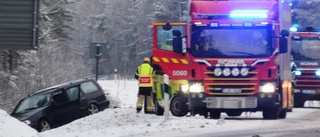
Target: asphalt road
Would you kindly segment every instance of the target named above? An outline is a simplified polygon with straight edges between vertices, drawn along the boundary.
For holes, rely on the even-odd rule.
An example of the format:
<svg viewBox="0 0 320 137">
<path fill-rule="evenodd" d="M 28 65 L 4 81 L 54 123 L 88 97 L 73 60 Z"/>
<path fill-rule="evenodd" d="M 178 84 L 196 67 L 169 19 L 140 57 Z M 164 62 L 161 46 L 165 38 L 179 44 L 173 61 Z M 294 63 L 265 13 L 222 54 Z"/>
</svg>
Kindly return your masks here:
<svg viewBox="0 0 320 137">
<path fill-rule="evenodd" d="M 320 108 L 314 107 L 312 108 L 294 108 L 293 112 L 288 112 L 286 119 L 278 120 L 266 120 L 264 125 L 258 125 L 254 128 L 250 127 L 249 129 L 243 129 L 234 131 L 212 132 L 207 132 L 203 134 L 196 134 L 197 137 L 320 137 Z M 249 123 L 260 119 L 252 118 L 248 118 L 244 119 L 238 118 L 226 118 L 225 121 L 232 120 L 236 121 L 241 120 L 245 120 Z M 196 135 L 191 135 L 194 136 Z"/>
</svg>

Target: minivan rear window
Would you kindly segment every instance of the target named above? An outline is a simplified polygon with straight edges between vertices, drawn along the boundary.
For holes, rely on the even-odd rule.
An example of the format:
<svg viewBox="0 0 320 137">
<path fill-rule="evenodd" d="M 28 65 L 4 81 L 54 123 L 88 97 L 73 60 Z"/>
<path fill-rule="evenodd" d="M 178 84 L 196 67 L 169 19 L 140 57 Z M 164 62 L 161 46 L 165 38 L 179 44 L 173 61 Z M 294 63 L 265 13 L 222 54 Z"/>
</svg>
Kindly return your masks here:
<svg viewBox="0 0 320 137">
<path fill-rule="evenodd" d="M 82 91 L 86 94 L 91 93 L 99 90 L 98 89 L 98 88 L 95 83 L 94 83 L 90 81 L 91 82 L 82 83 L 80 87 Z"/>
</svg>

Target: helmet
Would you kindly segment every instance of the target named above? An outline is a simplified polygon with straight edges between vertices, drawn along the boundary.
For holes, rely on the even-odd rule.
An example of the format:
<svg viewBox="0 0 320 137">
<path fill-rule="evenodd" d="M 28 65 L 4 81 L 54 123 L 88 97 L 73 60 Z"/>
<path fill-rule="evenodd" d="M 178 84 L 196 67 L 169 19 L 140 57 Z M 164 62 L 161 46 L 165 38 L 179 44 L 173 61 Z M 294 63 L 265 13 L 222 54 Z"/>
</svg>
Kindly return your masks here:
<svg viewBox="0 0 320 137">
<path fill-rule="evenodd" d="M 147 57 L 146 57 L 142 60 L 145 62 L 150 62 L 150 59 Z"/>
</svg>

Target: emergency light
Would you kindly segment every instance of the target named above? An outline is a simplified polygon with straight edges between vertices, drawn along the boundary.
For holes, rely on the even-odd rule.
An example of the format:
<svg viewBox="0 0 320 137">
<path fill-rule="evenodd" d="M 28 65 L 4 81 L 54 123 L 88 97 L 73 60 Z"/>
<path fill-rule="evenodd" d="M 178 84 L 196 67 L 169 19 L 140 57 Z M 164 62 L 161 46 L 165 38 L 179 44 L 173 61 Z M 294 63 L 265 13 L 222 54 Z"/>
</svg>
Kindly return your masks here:
<svg viewBox="0 0 320 137">
<path fill-rule="evenodd" d="M 318 76 L 320 76 L 320 70 L 316 70 L 318 71 L 315 71 L 315 74 Z"/>
<path fill-rule="evenodd" d="M 292 37 L 294 38 L 292 39 L 300 39 L 302 38 L 298 35 L 296 35 Z"/>
<path fill-rule="evenodd" d="M 291 27 L 290 30 L 292 32 L 297 32 L 297 28 L 295 27 Z"/>
<path fill-rule="evenodd" d="M 296 76 L 299 76 L 303 73 L 299 70 L 298 70 L 294 71 L 294 72 Z"/>
<path fill-rule="evenodd" d="M 217 22 L 213 22 L 209 24 L 211 25 L 209 26 L 214 27 L 219 27 L 219 23 Z"/>
<path fill-rule="evenodd" d="M 244 26 L 246 27 L 250 27 L 254 25 L 253 24 L 252 22 L 244 22 Z"/>
<path fill-rule="evenodd" d="M 231 10 L 230 17 L 237 18 L 267 18 L 268 16 L 268 12 L 270 11 L 266 10 L 233 10 L 232 12 Z"/>
</svg>

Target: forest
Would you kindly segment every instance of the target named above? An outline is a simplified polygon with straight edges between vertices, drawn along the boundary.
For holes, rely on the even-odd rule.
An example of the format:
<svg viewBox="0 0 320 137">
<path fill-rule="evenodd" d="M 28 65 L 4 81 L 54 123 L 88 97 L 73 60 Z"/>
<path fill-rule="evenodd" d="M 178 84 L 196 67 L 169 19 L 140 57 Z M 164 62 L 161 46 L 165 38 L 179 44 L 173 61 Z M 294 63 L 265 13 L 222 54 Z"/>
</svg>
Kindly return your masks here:
<svg viewBox="0 0 320 137">
<path fill-rule="evenodd" d="M 112 79 L 115 69 L 121 78 L 132 78 L 138 66 L 144 57 L 150 57 L 153 39 L 152 34 L 152 22 L 186 22 L 188 15 L 187 8 L 188 0 L 96 0 L 92 1 L 84 0 L 40 0 L 38 50 L 10 50 L 0 49 L 0 108 L 10 112 L 20 99 L 26 95 L 47 87 L 77 79 L 88 78 L 95 78 L 96 62 L 95 58 L 90 57 L 90 42 L 106 43 L 107 47 L 103 57 L 99 60 L 99 78 Z M 311 26 L 318 27 L 320 16 L 319 12 L 320 4 L 320 0 L 292 0 L 292 22 L 302 27 Z"/>
</svg>

